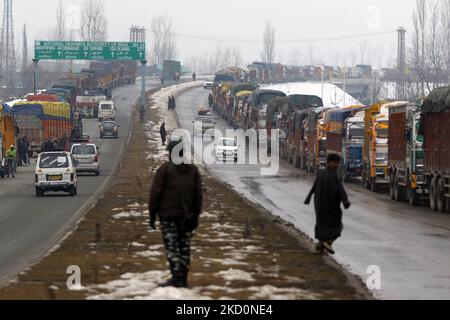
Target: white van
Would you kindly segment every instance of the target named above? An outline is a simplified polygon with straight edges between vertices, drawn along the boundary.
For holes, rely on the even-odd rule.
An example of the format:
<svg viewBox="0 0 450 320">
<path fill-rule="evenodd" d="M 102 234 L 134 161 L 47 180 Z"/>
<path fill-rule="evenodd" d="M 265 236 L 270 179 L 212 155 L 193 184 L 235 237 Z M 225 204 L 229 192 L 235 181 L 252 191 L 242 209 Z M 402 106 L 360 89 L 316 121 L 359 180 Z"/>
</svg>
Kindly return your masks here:
<svg viewBox="0 0 450 320">
<path fill-rule="evenodd" d="M 73 196 L 77 195 L 77 176 L 74 161 L 70 153 L 66 152 L 44 152 L 39 155 L 36 166 L 35 179 L 36 197 L 42 197 L 47 191 L 58 192 L 66 192 Z"/>
<path fill-rule="evenodd" d="M 99 103 L 98 118 L 99 122 L 101 122 L 107 120 L 111 120 L 115 121 L 116 119 L 116 108 L 113 102 L 111 101 L 104 101 Z"/>
</svg>

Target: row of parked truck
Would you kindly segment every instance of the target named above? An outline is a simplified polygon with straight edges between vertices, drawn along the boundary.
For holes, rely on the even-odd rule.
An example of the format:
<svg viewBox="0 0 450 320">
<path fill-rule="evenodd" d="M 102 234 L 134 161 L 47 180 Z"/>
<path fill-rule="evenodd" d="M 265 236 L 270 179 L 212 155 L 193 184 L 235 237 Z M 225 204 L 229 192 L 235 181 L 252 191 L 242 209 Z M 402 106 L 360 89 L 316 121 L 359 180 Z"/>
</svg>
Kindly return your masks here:
<svg viewBox="0 0 450 320">
<path fill-rule="evenodd" d="M 347 181 L 358 178 L 365 187 L 375 192 L 388 189 L 392 199 L 398 201 L 408 201 L 415 206 L 427 202 L 431 208 L 442 212 L 450 209 L 450 87 L 435 89 L 428 97 L 413 103 L 406 101 L 380 101 L 371 106 L 357 105 L 334 109 L 324 108 L 320 97 L 300 94 L 287 94 L 281 91 L 259 88 L 253 84 L 224 82 L 216 81 L 212 92 L 214 109 L 234 128 L 251 129 L 266 129 L 270 140 L 272 131 L 278 128 L 280 135 L 280 156 L 297 167 L 313 173 L 325 167 L 327 156 L 333 152 L 342 156 L 341 177 Z"/>
<path fill-rule="evenodd" d="M 112 99 L 112 89 L 125 83 L 134 83 L 137 75 L 137 63 L 131 62 L 92 62 L 90 68 L 79 73 L 71 73 L 59 79 L 49 88 L 40 91 L 35 94 L 30 94 L 13 101 L 2 103 L 0 107 L 0 162 L 9 146 L 16 145 L 16 139 L 26 137 L 30 143 L 29 154 L 41 152 L 43 142 L 47 140 L 59 140 L 64 137 L 80 138 L 83 134 L 82 118 L 114 119 L 115 108 L 113 103 L 105 102 Z M 101 110 L 103 105 L 105 110 Z"/>
</svg>

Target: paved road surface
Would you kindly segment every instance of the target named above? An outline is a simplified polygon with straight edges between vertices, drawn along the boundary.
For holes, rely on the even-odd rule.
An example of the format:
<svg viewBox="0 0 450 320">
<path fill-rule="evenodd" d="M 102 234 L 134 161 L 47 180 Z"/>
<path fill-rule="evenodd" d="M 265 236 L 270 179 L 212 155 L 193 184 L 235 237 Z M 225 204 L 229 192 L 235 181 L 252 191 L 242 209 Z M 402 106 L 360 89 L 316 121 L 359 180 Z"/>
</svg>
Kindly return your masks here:
<svg viewBox="0 0 450 320">
<path fill-rule="evenodd" d="M 381 290 L 373 291 L 377 297 L 388 299 L 450 299 L 450 215 L 433 212 L 427 208 L 412 208 L 408 205 L 392 202 L 386 194 L 372 194 L 355 184 L 348 184 L 347 188 L 353 205 L 350 211 L 346 212 L 344 220 L 345 228 L 343 236 L 336 244 L 337 261 L 364 279 L 368 278 L 367 268 L 374 265 L 381 267 Z M 293 224 L 299 229 L 313 238 L 315 220 L 313 208 L 304 206 L 303 202 L 312 184 L 312 178 L 282 161 L 279 175 L 271 177 L 262 177 L 258 168 L 239 165 L 214 165 L 209 167 L 210 171 L 253 202 L 261 205 L 274 214 Z M 177 111 L 182 127 L 192 131 L 192 123 L 199 105 L 207 105 L 208 90 L 196 89 L 183 94 L 178 100 Z M 229 127 L 217 117 L 217 128 L 222 130 Z"/>
<path fill-rule="evenodd" d="M 101 154 L 100 158 L 101 176 L 97 177 L 88 175 L 79 177 L 78 196 L 73 198 L 63 194 L 49 194 L 43 198 L 36 198 L 34 187 L 34 168 L 20 168 L 17 180 L 0 180 L 0 285 L 12 275 L 26 267 L 49 249 L 49 245 L 71 227 L 71 219 L 75 219 L 79 210 L 106 181 L 120 157 L 120 152 L 126 141 L 130 128 L 130 115 L 131 107 L 136 100 L 140 93 L 141 85 L 139 80 L 135 85 L 130 85 L 115 89 L 113 93 L 113 97 L 118 109 L 117 121 L 121 124 L 119 140 L 100 140 L 98 132 L 98 122 L 94 120 L 84 120 L 84 131 L 95 138 L 95 142 L 100 148 Z M 150 80 L 147 84 L 147 90 L 160 85 L 158 81 Z"/>
</svg>

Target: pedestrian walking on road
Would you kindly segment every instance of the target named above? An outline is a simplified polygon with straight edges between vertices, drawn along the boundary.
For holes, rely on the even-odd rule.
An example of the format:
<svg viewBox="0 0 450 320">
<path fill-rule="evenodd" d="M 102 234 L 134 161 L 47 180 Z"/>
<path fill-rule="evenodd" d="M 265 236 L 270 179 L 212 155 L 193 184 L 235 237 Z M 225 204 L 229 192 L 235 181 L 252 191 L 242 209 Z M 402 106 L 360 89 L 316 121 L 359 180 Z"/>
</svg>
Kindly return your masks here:
<svg viewBox="0 0 450 320">
<path fill-rule="evenodd" d="M 150 225 L 152 229 L 156 229 L 155 224 L 157 215 L 159 217 L 161 230 L 172 277 L 169 281 L 161 285 L 164 287 L 171 286 L 180 288 L 188 287 L 188 274 L 191 262 L 190 251 L 191 239 L 194 231 L 197 229 L 203 201 L 202 180 L 198 169 L 195 165 L 189 164 L 183 164 L 177 165 L 173 162 L 177 159 L 172 156 L 173 151 L 179 149 L 181 141 L 175 142 L 173 141 L 169 143 L 168 150 L 170 153 L 170 160 L 159 168 L 154 179 L 149 201 Z M 183 151 L 180 151 L 179 157 L 183 157 Z"/>
<path fill-rule="evenodd" d="M 176 99 L 173 95 L 172 97 L 172 110 L 175 110 L 176 108 Z"/>
<path fill-rule="evenodd" d="M 22 159 L 23 164 L 28 167 L 30 166 L 30 160 L 28 155 L 30 146 L 30 144 L 26 136 L 22 138 L 22 149 L 21 153 Z"/>
<path fill-rule="evenodd" d="M 165 146 L 166 144 L 166 140 L 167 134 L 165 126 L 165 122 L 163 122 L 160 128 L 160 134 L 162 141 L 162 145 Z"/>
<path fill-rule="evenodd" d="M 311 190 L 305 201 L 306 206 L 310 204 L 313 194 L 316 214 L 316 219 L 315 238 L 319 241 L 316 247 L 317 251 L 322 252 L 326 251 L 331 254 L 334 254 L 333 243 L 341 236 L 343 229 L 341 204 L 342 202 L 346 210 L 351 206 L 347 194 L 341 181 L 338 176 L 338 170 L 340 166 L 341 158 L 339 155 L 333 154 L 327 158 L 327 168 L 319 173 Z"/>
<path fill-rule="evenodd" d="M 42 151 L 45 152 L 50 152 L 54 151 L 53 148 L 53 144 L 50 139 L 49 139 L 45 140 L 45 141 L 42 146 Z"/>
<path fill-rule="evenodd" d="M 14 177 L 15 179 L 16 167 L 17 151 L 14 145 L 11 145 L 10 147 L 5 154 L 7 163 L 7 177 L 8 179 L 11 175 L 13 179 Z"/>
<path fill-rule="evenodd" d="M 22 138 L 19 138 L 17 142 L 17 147 L 16 152 L 17 156 L 16 161 L 17 166 L 21 167 L 22 166 L 22 162 L 23 158 L 22 153 L 23 149 L 22 144 Z"/>
<path fill-rule="evenodd" d="M 210 93 L 208 97 L 209 107 L 212 108 L 213 104 L 213 97 L 211 93 Z"/>
</svg>

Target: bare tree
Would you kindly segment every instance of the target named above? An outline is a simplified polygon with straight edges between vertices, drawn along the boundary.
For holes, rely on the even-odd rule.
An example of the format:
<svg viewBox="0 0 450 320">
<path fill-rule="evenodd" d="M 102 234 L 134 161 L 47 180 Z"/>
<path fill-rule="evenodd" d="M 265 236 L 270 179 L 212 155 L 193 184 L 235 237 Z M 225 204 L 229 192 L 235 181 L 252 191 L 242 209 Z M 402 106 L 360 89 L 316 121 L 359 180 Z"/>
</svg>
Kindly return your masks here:
<svg viewBox="0 0 450 320">
<path fill-rule="evenodd" d="M 105 14 L 105 8 L 103 0 L 85 0 L 83 6 L 81 10 L 80 32 L 80 36 L 83 41 L 106 41 L 107 37 L 107 33 L 108 25 L 107 20 Z"/>
<path fill-rule="evenodd" d="M 271 23 L 271 22 L 268 21 L 265 26 L 263 34 L 263 51 L 261 55 L 263 62 L 270 63 L 274 63 L 275 59 L 275 30 Z"/>
<path fill-rule="evenodd" d="M 176 43 L 177 39 L 171 18 L 166 15 L 158 15 L 153 17 L 151 25 L 151 32 L 153 40 L 153 53 L 152 62 L 155 64 L 162 64 L 166 60 L 174 58 L 176 54 Z"/>
</svg>

